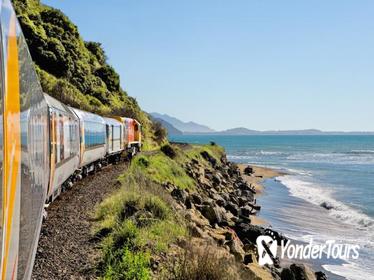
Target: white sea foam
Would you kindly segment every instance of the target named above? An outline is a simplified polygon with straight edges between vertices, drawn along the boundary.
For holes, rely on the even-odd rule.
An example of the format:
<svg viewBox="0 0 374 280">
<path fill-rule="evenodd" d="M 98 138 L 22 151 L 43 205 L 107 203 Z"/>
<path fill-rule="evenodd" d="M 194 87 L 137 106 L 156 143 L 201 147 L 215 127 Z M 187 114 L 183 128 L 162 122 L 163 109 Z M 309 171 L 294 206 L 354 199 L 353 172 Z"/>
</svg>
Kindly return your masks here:
<svg viewBox="0 0 374 280">
<path fill-rule="evenodd" d="M 284 153 L 279 151 L 266 151 L 262 150 L 259 152 L 254 154 L 259 155 L 266 155 L 264 156 L 271 155 L 269 156 L 274 155 L 284 155 Z"/>
<path fill-rule="evenodd" d="M 372 270 L 353 263 L 345 263 L 347 264 L 337 265 L 325 265 L 321 266 L 326 270 L 329 271 L 334 274 L 345 277 L 346 279 L 351 280 L 367 280 L 372 279 L 373 275 Z"/>
<path fill-rule="evenodd" d="M 258 151 L 243 151 L 239 154 L 232 154 L 228 156 L 233 160 L 247 160 L 252 162 L 255 161 L 263 162 L 264 160 L 269 161 L 273 160 L 277 161 L 281 160 L 286 162 L 309 163 L 330 163 L 339 165 L 344 164 L 374 164 L 374 150 L 353 150 L 345 152 L 331 152 L 327 153 L 315 152 L 307 152 L 297 151 L 293 152 L 285 151 L 271 151 L 262 150 Z"/>
<path fill-rule="evenodd" d="M 324 202 L 333 207 L 333 209 L 327 211 L 328 215 L 338 222 L 348 225 L 339 233 L 335 230 L 316 232 L 309 234 L 305 234 L 301 236 L 295 236 L 297 240 L 306 242 L 312 238 L 317 242 L 324 242 L 331 239 L 337 240 L 351 244 L 356 244 L 360 246 L 360 259 L 356 261 L 352 260 L 348 263 L 336 265 L 330 264 L 323 265 L 324 269 L 334 274 L 339 275 L 352 280 L 367 280 L 372 278 L 372 273 L 369 267 L 373 260 L 371 253 L 374 249 L 374 219 L 363 213 L 359 210 L 345 204 L 333 198 L 334 191 L 326 186 L 324 187 L 306 180 L 310 179 L 310 177 L 295 175 L 289 175 L 276 178 L 288 188 L 291 195 L 300 198 L 313 204 L 319 206 Z"/>
<path fill-rule="evenodd" d="M 374 151 L 368 150 L 354 150 L 349 152 L 343 152 L 321 153 L 299 152 L 289 154 L 286 158 L 287 161 L 303 163 L 312 163 L 310 162 L 319 163 L 331 163 L 340 165 L 343 164 L 374 164 Z"/>
<path fill-rule="evenodd" d="M 298 175 L 308 176 L 312 176 L 312 172 L 307 170 L 302 169 L 288 168 L 287 167 L 286 171 L 291 174 Z"/>
<path fill-rule="evenodd" d="M 374 219 L 356 209 L 353 208 L 337 200 L 332 197 L 333 191 L 327 188 L 323 188 L 317 184 L 301 180 L 296 176 L 289 175 L 276 178 L 284 185 L 288 188 L 292 196 L 298 197 L 307 201 L 311 203 L 320 206 L 323 202 L 334 207 L 328 211 L 329 215 L 333 217 L 342 222 L 352 225 L 361 230 L 368 231 L 374 231 Z"/>
<path fill-rule="evenodd" d="M 359 154 L 374 154 L 374 150 L 353 150 L 348 153 Z"/>
</svg>

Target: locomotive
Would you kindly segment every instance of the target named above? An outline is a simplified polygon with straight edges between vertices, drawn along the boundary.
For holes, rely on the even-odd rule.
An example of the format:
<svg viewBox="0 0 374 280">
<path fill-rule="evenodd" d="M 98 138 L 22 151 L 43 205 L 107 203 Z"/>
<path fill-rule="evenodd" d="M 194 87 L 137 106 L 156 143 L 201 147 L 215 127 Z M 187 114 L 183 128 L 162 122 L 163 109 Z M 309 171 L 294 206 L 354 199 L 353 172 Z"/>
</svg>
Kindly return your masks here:
<svg viewBox="0 0 374 280">
<path fill-rule="evenodd" d="M 0 224 L 1 252 L 0 269 L 1 279 L 30 279 L 39 238 L 45 205 L 52 202 L 67 188 L 80 179 L 110 163 L 117 163 L 124 157 L 133 157 L 141 148 L 141 124 L 136 120 L 119 116 L 110 118 L 73 108 L 43 93 L 23 34 L 10 0 L 0 0 L 0 85 L 0 111 L 2 115 L 0 119 L 0 204 L 1 217 Z"/>
</svg>

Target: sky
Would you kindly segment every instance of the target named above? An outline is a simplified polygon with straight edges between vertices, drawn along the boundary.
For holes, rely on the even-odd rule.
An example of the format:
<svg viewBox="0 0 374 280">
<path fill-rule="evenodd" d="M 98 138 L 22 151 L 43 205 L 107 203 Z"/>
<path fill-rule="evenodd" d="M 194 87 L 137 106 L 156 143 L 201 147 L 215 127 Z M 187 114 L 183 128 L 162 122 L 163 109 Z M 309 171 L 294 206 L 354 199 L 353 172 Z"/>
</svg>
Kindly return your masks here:
<svg viewBox="0 0 374 280">
<path fill-rule="evenodd" d="M 132 96 L 136 98 L 142 108 L 148 112 L 166 113 L 185 121 L 194 121 L 218 130 L 239 127 L 262 130 L 306 129 L 313 128 L 332 131 L 374 131 L 374 1 L 368 0 L 263 1 L 259 0 L 105 0 L 41 0 L 46 4 L 60 9 L 76 24 L 84 40 L 101 42 L 111 63 L 120 74 L 122 87 Z"/>
</svg>

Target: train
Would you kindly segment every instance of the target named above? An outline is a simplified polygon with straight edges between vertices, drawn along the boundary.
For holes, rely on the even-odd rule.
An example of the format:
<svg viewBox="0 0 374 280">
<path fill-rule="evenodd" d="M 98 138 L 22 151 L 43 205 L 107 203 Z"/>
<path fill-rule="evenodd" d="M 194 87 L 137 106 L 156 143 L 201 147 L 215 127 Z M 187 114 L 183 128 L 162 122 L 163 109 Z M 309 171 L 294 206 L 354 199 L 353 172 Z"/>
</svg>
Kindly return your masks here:
<svg viewBox="0 0 374 280">
<path fill-rule="evenodd" d="M 77 181 L 109 164 L 115 164 L 125 158 L 131 158 L 142 148 L 142 126 L 137 120 L 120 116 L 102 116 L 68 106 L 43 92 L 25 39 L 10 0 L 0 0 L 0 85 L 1 108 L 0 129 L 0 209 L 1 213 L 0 228 L 1 249 L 0 270 L 1 279 L 31 279 L 32 271 L 46 205 L 53 202 L 62 192 L 70 187 Z"/>
<path fill-rule="evenodd" d="M 134 119 L 121 117 L 103 117 L 99 115 L 68 106 L 64 104 L 52 97 L 44 93 L 48 111 L 47 122 L 49 129 L 49 152 L 50 161 L 49 168 L 49 182 L 47 194 L 47 203 L 53 202 L 62 192 L 73 185 L 76 181 L 81 179 L 91 173 L 101 169 L 104 166 L 113 163 L 118 163 L 123 158 L 130 158 L 140 151 L 141 147 L 141 126 L 139 122 Z"/>
</svg>

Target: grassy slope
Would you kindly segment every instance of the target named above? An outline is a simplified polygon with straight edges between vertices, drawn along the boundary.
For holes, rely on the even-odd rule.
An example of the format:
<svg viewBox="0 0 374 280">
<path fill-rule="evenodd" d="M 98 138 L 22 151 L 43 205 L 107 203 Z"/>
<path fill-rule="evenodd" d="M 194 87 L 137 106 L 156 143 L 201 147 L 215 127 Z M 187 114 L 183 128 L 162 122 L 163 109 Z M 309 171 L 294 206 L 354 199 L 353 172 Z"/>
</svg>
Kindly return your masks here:
<svg viewBox="0 0 374 280">
<path fill-rule="evenodd" d="M 222 156 L 223 150 L 220 146 L 206 146 L 191 146 L 186 149 L 175 148 L 178 153 L 174 159 L 169 158 L 160 151 L 138 156 L 133 160 L 127 173 L 120 177 L 119 181 L 122 186 L 118 193 L 105 200 L 96 210 L 96 218 L 99 222 L 95 231 L 96 236 L 105 236 L 102 241 L 104 255 L 104 259 L 100 269 L 103 279 L 151 279 L 151 257 L 167 252 L 173 242 L 182 237 L 188 236 L 187 228 L 183 217 L 175 210 L 174 201 L 161 184 L 169 182 L 182 189 L 188 189 L 192 191 L 195 187 L 195 183 L 185 172 L 183 165 L 195 158 L 204 165 L 209 166 L 199 153 L 206 151 L 217 159 Z"/>
<path fill-rule="evenodd" d="M 47 93 L 66 104 L 85 110 L 108 116 L 113 115 L 118 115 L 136 118 L 142 123 L 146 140 L 146 148 L 152 146 L 153 131 L 151 121 L 138 105 L 136 100 L 127 94 L 120 86 L 120 77 L 111 66 L 107 64 L 105 53 L 100 44 L 95 42 L 84 42 L 80 36 L 78 29 L 61 11 L 44 5 L 37 0 L 13 0 L 14 6 L 38 73 L 43 90 Z"/>
</svg>

